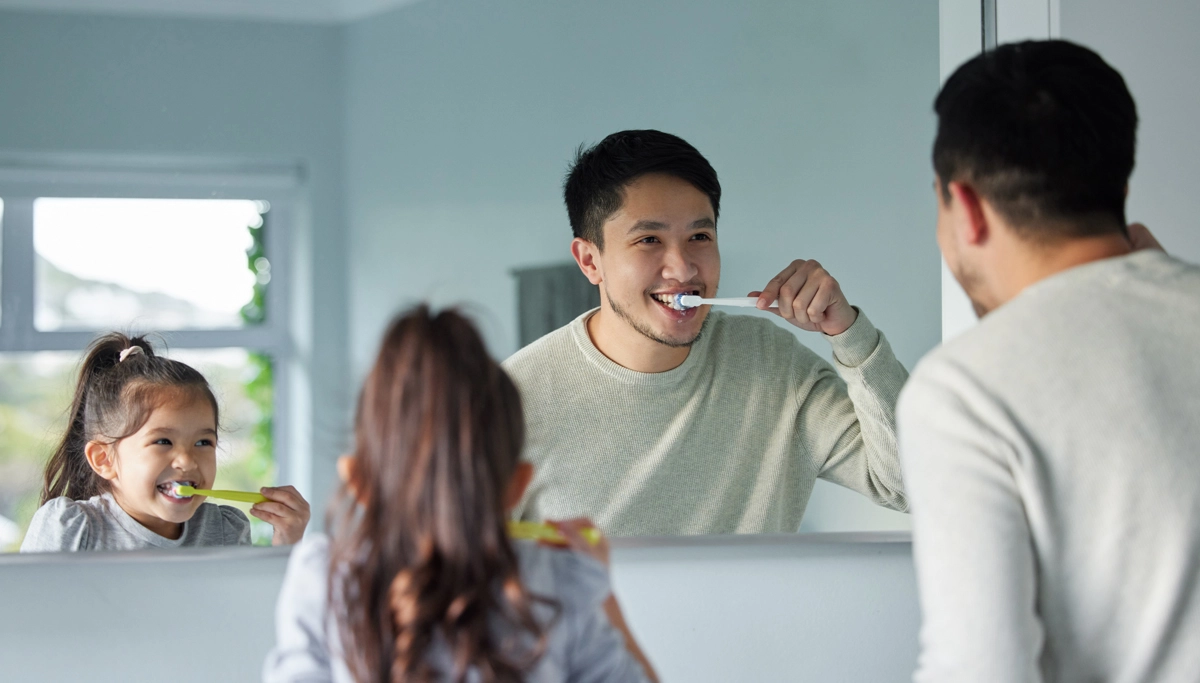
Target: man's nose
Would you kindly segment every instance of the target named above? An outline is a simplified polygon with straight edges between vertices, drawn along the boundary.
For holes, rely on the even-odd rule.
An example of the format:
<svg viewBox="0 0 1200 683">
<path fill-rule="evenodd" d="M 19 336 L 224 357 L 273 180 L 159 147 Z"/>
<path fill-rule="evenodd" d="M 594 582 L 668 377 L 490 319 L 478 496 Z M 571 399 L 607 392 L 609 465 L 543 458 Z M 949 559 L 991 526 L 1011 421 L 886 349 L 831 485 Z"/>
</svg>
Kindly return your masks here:
<svg viewBox="0 0 1200 683">
<path fill-rule="evenodd" d="M 686 249 L 679 246 L 671 246 L 666 251 L 663 266 L 663 279 L 673 280 L 683 283 L 691 281 L 698 274 L 698 268 Z"/>
</svg>

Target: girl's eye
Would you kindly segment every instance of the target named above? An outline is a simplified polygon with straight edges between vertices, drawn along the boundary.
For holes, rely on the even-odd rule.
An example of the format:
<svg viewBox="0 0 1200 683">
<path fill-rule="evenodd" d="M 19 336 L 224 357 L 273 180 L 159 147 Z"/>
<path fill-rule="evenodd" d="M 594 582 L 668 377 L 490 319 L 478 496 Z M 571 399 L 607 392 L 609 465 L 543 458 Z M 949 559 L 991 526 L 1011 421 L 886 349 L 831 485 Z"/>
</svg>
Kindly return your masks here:
<svg viewBox="0 0 1200 683">
<path fill-rule="evenodd" d="M 215 445 L 213 440 L 209 439 L 202 439 L 196 442 L 196 446 L 207 447 L 212 447 Z"/>
<path fill-rule="evenodd" d="M 160 438 L 154 442 L 154 445 L 163 445 L 168 446 L 172 445 L 170 440 L 166 438 Z"/>
</svg>

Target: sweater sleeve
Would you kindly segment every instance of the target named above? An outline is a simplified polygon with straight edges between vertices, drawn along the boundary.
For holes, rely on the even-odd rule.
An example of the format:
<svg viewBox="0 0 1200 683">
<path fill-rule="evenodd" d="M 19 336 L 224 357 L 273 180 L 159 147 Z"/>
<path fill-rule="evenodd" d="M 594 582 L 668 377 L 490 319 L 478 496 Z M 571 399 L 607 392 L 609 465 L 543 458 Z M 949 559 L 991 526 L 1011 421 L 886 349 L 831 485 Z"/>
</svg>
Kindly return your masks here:
<svg viewBox="0 0 1200 683">
<path fill-rule="evenodd" d="M 245 513 L 235 507 L 221 505 L 220 507 L 225 545 L 251 545 L 251 528 L 249 520 Z"/>
<path fill-rule="evenodd" d="M 899 511 L 907 511 L 908 507 L 901 474 L 896 433 L 895 407 L 900 391 L 908 377 L 907 371 L 897 359 L 883 334 L 860 311 L 856 321 L 840 335 L 828 337 L 833 348 L 837 375 L 823 361 L 811 369 L 803 382 L 809 385 L 808 391 L 800 394 L 801 433 L 811 440 L 810 451 L 817 459 L 818 476 L 863 494 L 879 505 Z"/>
<path fill-rule="evenodd" d="M 899 408 L 901 448 L 906 483 L 911 496 L 914 533 L 914 553 L 923 619 L 917 681 L 923 683 L 958 681 L 993 682 L 1042 680 L 1038 665 L 1043 630 L 1036 612 L 1035 560 L 1029 528 L 1011 463 L 1016 462 L 1014 446 L 993 427 L 1004 414 L 945 367 L 939 368 L 940 377 L 929 378 L 930 363 L 926 361 L 906 387 Z"/>
<path fill-rule="evenodd" d="M 611 592 L 607 569 L 595 560 L 570 551 L 556 551 L 559 556 L 556 566 L 556 583 L 565 588 L 560 595 L 564 609 L 564 622 L 562 626 L 568 633 L 569 643 L 568 680 L 580 683 L 604 682 L 625 683 L 645 683 L 648 679 L 641 665 L 628 650 L 623 637 L 611 623 L 603 608 L 603 604 Z"/>
</svg>

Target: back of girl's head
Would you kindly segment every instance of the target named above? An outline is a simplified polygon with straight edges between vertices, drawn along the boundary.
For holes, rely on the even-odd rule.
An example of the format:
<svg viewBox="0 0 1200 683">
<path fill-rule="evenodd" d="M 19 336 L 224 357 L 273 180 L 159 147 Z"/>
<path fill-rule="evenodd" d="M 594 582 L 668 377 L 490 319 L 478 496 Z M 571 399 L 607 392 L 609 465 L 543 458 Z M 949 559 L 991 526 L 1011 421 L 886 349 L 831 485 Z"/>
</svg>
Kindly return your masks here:
<svg viewBox="0 0 1200 683">
<path fill-rule="evenodd" d="M 190 398 L 203 398 L 211 403 L 215 421 L 218 413 L 216 400 L 204 376 L 186 364 L 159 356 L 145 337 L 129 337 L 117 331 L 97 338 L 88 348 L 81 366 L 72 403 L 69 412 L 67 430 L 45 470 L 41 503 L 63 495 L 78 500 L 86 499 L 108 490 L 108 482 L 94 473 L 86 460 L 84 449 L 89 441 L 116 442 L 137 432 L 146 422 L 155 408 L 169 401 Z"/>
<path fill-rule="evenodd" d="M 453 310 L 435 314 L 423 305 L 395 319 L 389 327 L 359 399 L 353 462 L 345 491 L 355 503 L 335 521 L 330 592 L 346 601 L 339 611 L 347 662 L 360 682 L 442 680 L 429 660 L 434 648 L 445 648 L 458 677 L 473 667 L 487 681 L 516 681 L 541 652 L 543 638 L 530 608 L 535 600 L 519 583 L 516 555 L 506 535 L 505 496 L 523 447 L 524 424 L 519 395 L 511 380 L 487 353 L 481 337 L 469 321 Z M 497 623 L 510 628 L 513 641 L 495 633 Z"/>
</svg>

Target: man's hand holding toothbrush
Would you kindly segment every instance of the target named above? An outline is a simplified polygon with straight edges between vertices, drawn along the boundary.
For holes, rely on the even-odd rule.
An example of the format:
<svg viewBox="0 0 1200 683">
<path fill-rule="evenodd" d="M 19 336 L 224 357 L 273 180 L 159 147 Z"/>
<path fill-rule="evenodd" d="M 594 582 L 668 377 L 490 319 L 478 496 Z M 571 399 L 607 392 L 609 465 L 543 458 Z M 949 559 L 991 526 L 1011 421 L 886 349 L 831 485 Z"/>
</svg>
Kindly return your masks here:
<svg viewBox="0 0 1200 683">
<path fill-rule="evenodd" d="M 857 312 L 847 301 L 836 279 L 815 260 L 795 260 L 778 275 L 770 280 L 763 290 L 750 292 L 748 296 L 758 298 L 757 309 L 771 311 L 798 327 L 807 331 L 820 332 L 832 336 L 840 334 L 850 327 L 857 318 Z"/>
</svg>

